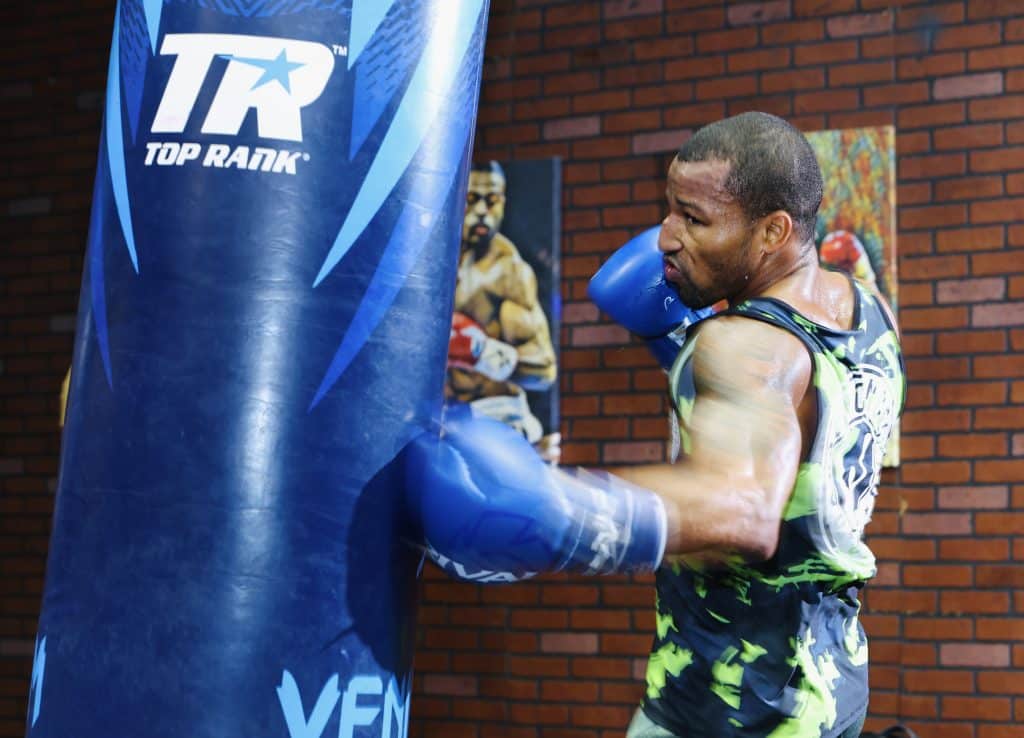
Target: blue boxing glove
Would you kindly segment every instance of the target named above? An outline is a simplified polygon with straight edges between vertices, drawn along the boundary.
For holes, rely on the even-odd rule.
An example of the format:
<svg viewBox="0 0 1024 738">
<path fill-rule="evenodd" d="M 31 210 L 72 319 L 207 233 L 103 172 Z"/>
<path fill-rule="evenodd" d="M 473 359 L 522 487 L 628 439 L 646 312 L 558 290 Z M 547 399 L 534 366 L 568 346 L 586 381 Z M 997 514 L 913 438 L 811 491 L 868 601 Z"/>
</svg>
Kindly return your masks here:
<svg viewBox="0 0 1024 738">
<path fill-rule="evenodd" d="M 402 451 L 407 498 L 425 552 L 445 571 L 460 578 L 484 582 L 516 581 L 541 573 L 564 571 L 586 574 L 601 574 L 657 568 L 665 551 L 667 529 L 665 508 L 658 495 L 601 472 L 570 471 L 545 464 L 527 441 L 502 423 L 466 414 L 446 419 L 439 433 L 425 430 Z"/>
<path fill-rule="evenodd" d="M 588 286 L 588 295 L 596 305 L 629 331 L 645 339 L 650 350 L 664 369 L 669 370 L 677 355 L 689 326 L 712 314 L 712 307 L 694 311 L 683 305 L 676 292 L 665 280 L 663 257 L 657 244 L 660 227 L 653 227 L 636 236 L 617 250 L 592 278 Z"/>
</svg>

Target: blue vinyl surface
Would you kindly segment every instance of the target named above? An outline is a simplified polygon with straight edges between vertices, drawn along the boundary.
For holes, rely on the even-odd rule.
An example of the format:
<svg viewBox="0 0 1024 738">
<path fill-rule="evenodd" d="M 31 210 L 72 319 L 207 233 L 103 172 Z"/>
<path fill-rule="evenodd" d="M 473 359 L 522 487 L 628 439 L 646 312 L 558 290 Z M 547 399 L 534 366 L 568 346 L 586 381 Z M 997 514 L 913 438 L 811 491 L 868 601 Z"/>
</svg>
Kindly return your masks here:
<svg viewBox="0 0 1024 738">
<path fill-rule="evenodd" d="M 485 0 L 121 0 L 117 13 L 51 545 L 26 735 L 81 738 L 404 737 L 407 727 L 418 555 L 402 543 L 401 482 L 389 464 L 411 435 L 439 411 L 487 11 Z"/>
</svg>

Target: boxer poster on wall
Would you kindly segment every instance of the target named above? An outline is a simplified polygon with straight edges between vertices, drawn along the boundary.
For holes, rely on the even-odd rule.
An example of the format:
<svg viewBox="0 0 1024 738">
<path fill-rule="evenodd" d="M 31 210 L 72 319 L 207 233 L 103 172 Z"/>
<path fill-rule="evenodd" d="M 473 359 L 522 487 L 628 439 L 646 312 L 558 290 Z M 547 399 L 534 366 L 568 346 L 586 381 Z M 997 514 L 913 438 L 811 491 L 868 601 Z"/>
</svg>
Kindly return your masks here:
<svg viewBox="0 0 1024 738">
<path fill-rule="evenodd" d="M 557 463 L 560 453 L 558 386 L 560 183 L 560 159 L 512 162 L 476 161 L 470 173 L 455 296 L 446 385 L 446 402 L 467 404 L 474 415 L 488 416 L 507 423 L 531 442 L 545 459 Z"/>
<path fill-rule="evenodd" d="M 816 227 L 815 240 L 821 263 L 847 271 L 861 281 L 876 286 L 896 311 L 898 301 L 896 245 L 894 129 L 890 126 L 811 132 L 807 137 L 816 154 L 823 176 L 824 192 Z M 884 466 L 899 466 L 899 434 L 897 426 L 883 460 Z"/>
</svg>

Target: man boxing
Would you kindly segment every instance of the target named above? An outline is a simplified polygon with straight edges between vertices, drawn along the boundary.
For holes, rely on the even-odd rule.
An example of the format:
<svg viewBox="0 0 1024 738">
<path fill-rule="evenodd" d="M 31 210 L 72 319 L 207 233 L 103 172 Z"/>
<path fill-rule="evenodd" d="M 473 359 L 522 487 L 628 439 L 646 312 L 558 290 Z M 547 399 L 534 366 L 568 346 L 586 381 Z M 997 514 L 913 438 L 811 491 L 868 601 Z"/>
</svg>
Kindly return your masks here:
<svg viewBox="0 0 1024 738">
<path fill-rule="evenodd" d="M 473 166 L 469 180 L 452 324 L 446 394 L 450 399 L 471 404 L 475 412 L 507 423 L 518 430 L 533 444 L 542 440 L 543 428 L 528 406 L 525 389 L 546 389 L 557 377 L 556 359 L 547 318 L 538 299 L 536 275 L 513 243 L 499 231 L 504 218 L 506 191 L 505 173 L 496 161 Z M 557 438 L 540 445 L 557 459 Z"/>
<path fill-rule="evenodd" d="M 697 309 L 726 298 L 731 309 L 694 327 L 671 371 L 670 388 L 680 423 L 683 454 L 676 464 L 621 469 L 621 477 L 661 494 L 669 514 L 667 551 L 678 554 L 657 572 L 657 631 L 647 673 L 647 693 L 630 729 L 631 738 L 673 736 L 858 736 L 867 707 L 867 644 L 858 620 L 858 588 L 874 574 L 874 557 L 860 538 L 872 512 L 884 449 L 904 400 L 904 375 L 894 320 L 876 292 L 818 266 L 812 235 L 823 186 L 814 153 L 800 132 L 774 116 L 750 112 L 700 129 L 681 149 L 668 171 L 668 212 L 659 239 L 666 277 L 686 305 Z"/>
<path fill-rule="evenodd" d="M 902 407 L 906 386 L 894 319 L 877 293 L 819 265 L 812 237 L 823 185 L 814 153 L 799 131 L 775 116 L 751 112 L 701 128 L 680 150 L 668 171 L 668 214 L 660 229 L 656 263 L 671 287 L 651 278 L 651 251 L 641 239 L 628 244 L 617 269 L 595 275 L 590 294 L 602 308 L 629 303 L 652 306 L 641 315 L 616 315 L 631 330 L 652 339 L 672 328 L 649 317 L 677 299 L 697 310 L 726 299 L 730 308 L 691 327 L 670 371 L 670 388 L 679 425 L 680 454 L 675 463 L 621 468 L 614 477 L 547 469 L 523 448 L 477 425 L 456 423 L 415 440 L 407 469 L 428 551 L 471 572 L 499 569 L 511 578 L 554 569 L 594 573 L 657 568 L 657 631 L 648 667 L 646 696 L 629 729 L 629 738 L 851 738 L 858 735 L 867 709 L 867 645 L 859 620 L 858 590 L 875 573 L 874 557 L 861 539 L 874 505 L 884 448 Z"/>
</svg>

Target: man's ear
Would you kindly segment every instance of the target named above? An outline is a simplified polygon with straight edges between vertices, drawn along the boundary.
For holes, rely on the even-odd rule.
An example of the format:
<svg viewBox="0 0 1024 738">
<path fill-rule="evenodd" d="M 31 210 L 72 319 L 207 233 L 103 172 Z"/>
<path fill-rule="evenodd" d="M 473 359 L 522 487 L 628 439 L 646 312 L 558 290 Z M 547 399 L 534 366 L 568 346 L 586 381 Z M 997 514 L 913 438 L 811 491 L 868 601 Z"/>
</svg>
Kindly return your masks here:
<svg viewBox="0 0 1024 738">
<path fill-rule="evenodd" d="M 762 223 L 762 237 L 764 251 L 769 254 L 775 253 L 785 245 L 793 234 L 794 230 L 794 223 L 791 215 L 783 210 L 777 210 L 765 216 Z"/>
</svg>

